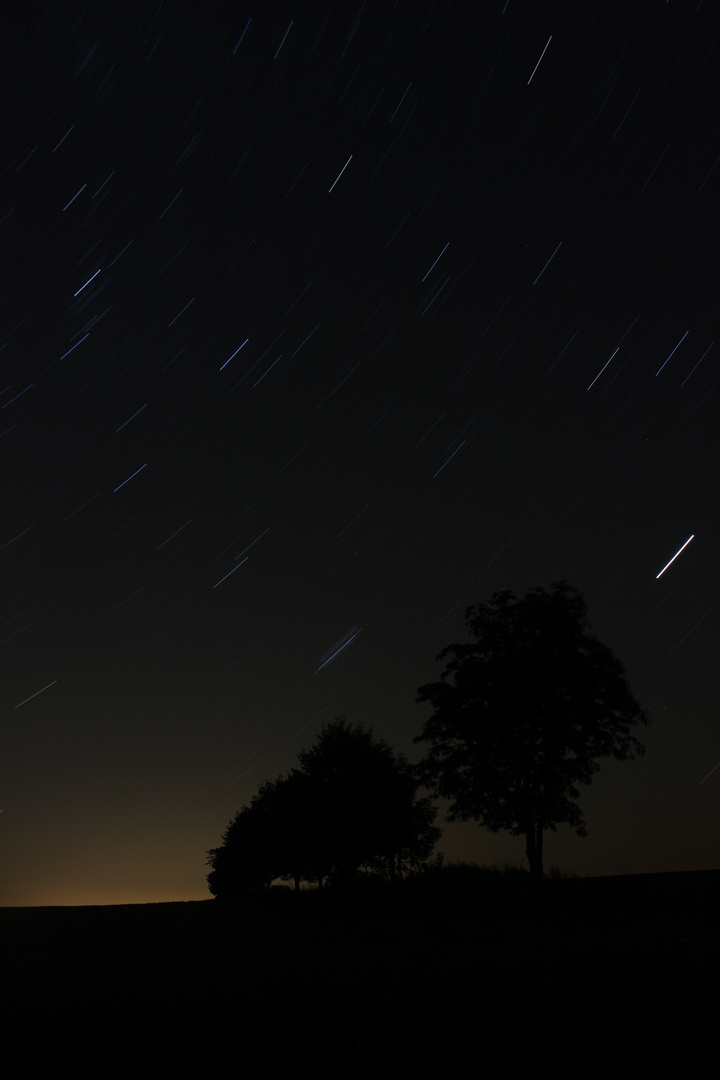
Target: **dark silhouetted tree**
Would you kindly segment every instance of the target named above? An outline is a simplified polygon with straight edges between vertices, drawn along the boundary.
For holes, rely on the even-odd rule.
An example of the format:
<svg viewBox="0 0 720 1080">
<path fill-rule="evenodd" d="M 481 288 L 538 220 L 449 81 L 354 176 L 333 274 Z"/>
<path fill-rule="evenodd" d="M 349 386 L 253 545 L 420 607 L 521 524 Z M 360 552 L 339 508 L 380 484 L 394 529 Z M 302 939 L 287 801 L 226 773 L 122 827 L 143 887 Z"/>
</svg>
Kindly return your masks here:
<svg viewBox="0 0 720 1080">
<path fill-rule="evenodd" d="M 300 888 L 300 880 L 322 880 L 332 869 L 316 839 L 322 833 L 324 814 L 319 791 L 309 778 L 297 770 L 291 770 L 286 777 L 280 777 L 275 781 L 266 781 L 252 801 L 267 823 L 266 842 L 273 848 L 269 857 L 274 870 L 273 877 L 294 881 L 296 890 Z"/>
<path fill-rule="evenodd" d="M 585 837 L 587 829 L 577 802 L 579 784 L 589 784 L 605 756 L 630 761 L 645 749 L 631 732 L 635 726 L 649 721 L 632 694 L 620 661 L 589 631 L 585 603 L 580 593 L 563 582 L 552 585 L 550 592 L 535 587 L 519 600 L 510 590 L 495 594 L 488 603 L 467 608 L 466 623 L 474 642 L 449 645 L 437 658 L 447 662 L 440 682 L 425 684 L 418 689 L 418 702 L 429 702 L 435 710 L 415 742 L 429 742 L 430 748 L 417 770 L 425 786 L 439 796 L 452 800 L 447 820 L 475 820 L 492 831 L 524 836 L 531 874 L 543 878 L 543 832 L 565 822 Z"/>
<path fill-rule="evenodd" d="M 317 837 L 317 849 L 323 863 L 332 867 L 331 876 L 336 881 L 345 881 L 361 868 L 381 870 L 394 880 L 406 867 L 418 865 L 430 855 L 441 832 L 434 825 L 436 810 L 429 798 L 417 799 L 419 783 L 406 759 L 392 750 L 384 741 L 375 739 L 370 729 L 349 725 L 344 718 L 338 718 L 323 728 L 314 747 L 299 754 L 302 773 L 316 790 L 322 818 Z"/>
<path fill-rule="evenodd" d="M 235 899 L 251 890 L 270 884 L 274 876 L 269 857 L 272 847 L 269 831 L 255 805 L 243 807 L 229 824 L 223 836 L 222 846 L 208 851 L 207 863 L 212 867 L 207 876 L 208 887 L 212 895 Z"/>
<path fill-rule="evenodd" d="M 208 864 L 212 867 L 207 879 L 211 894 L 235 897 L 249 890 L 268 885 L 277 878 L 294 881 L 297 890 L 301 880 L 325 876 L 330 868 L 318 861 L 317 846 L 313 839 L 317 835 L 321 816 L 316 792 L 303 774 L 295 772 L 285 777 L 264 781 L 248 806 L 244 806 L 230 823 L 223 837 L 223 846 L 208 852 Z"/>
<path fill-rule="evenodd" d="M 221 847 L 208 851 L 208 886 L 212 895 L 234 897 L 256 888 L 269 885 L 274 879 L 294 880 L 297 889 L 301 880 L 316 881 L 320 887 L 327 878 L 339 883 L 350 880 L 362 868 L 383 872 L 394 879 L 408 867 L 418 865 L 429 856 L 441 832 L 433 824 L 437 812 L 429 798 L 417 798 L 419 783 L 407 761 L 362 727 L 350 727 L 342 717 L 323 728 L 315 746 L 299 753 L 300 769 L 292 769 L 288 776 L 266 781 L 227 827 Z"/>
</svg>

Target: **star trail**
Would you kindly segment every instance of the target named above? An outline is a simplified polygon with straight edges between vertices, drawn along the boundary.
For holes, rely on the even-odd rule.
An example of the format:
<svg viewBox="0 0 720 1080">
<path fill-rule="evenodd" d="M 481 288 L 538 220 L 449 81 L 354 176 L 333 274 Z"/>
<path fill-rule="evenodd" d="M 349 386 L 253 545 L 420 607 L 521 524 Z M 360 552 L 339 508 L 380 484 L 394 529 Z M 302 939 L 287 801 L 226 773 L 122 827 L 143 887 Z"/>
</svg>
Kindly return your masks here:
<svg viewBox="0 0 720 1080">
<path fill-rule="evenodd" d="M 586 596 L 592 630 L 616 652 L 650 720 L 646 758 L 632 766 L 610 762 L 582 796 L 589 838 L 561 829 L 549 838 L 546 863 L 585 875 L 716 867 L 720 824 L 718 612 L 718 287 L 717 15 L 712 5 L 646 0 L 631 5 L 493 1 L 468 6 L 437 0 L 336 4 L 130 3 L 44 8 L 35 18 L 13 5 L 0 18 L 4 131 L 0 213 L 0 400 L 3 716 L 0 904 L 103 903 L 207 897 L 205 854 L 262 781 L 285 772 L 332 717 L 366 725 L 411 760 L 426 711 L 414 702 L 418 686 L 439 676 L 438 652 L 465 637 L 464 608 L 506 587 L 517 592 L 565 578 Z M 449 858 L 522 863 L 521 842 L 460 824 L 447 826 L 438 847 Z"/>
</svg>

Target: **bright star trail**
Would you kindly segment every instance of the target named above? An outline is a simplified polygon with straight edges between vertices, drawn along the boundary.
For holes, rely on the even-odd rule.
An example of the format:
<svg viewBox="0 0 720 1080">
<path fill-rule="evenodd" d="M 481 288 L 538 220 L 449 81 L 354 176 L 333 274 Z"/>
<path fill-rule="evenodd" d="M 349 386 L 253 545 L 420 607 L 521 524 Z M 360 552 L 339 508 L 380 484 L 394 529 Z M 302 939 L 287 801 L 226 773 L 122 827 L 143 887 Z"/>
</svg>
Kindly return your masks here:
<svg viewBox="0 0 720 1080">
<path fill-rule="evenodd" d="M 660 572 L 656 575 L 656 579 L 659 579 L 665 572 L 668 568 L 682 552 L 694 538 L 694 534 L 692 534 L 665 565 Z"/>
<path fill-rule="evenodd" d="M 334 661 L 358 636 L 361 632 L 361 627 L 355 626 L 324 654 L 320 664 L 316 670 L 316 674 Z"/>
<path fill-rule="evenodd" d="M 586 597 L 590 627 L 616 654 L 650 719 L 646 757 L 631 765 L 610 761 L 580 797 L 590 833 L 585 841 L 563 826 L 547 840 L 547 863 L 584 876 L 716 867 L 720 814 L 718 772 L 697 785 L 718 756 L 720 584 L 712 558 L 718 547 L 720 339 L 716 4 L 653 0 L 611 5 L 520 0 L 459 4 L 445 0 L 257 6 L 125 3 L 43 6 L 36 18 L 8 5 L 0 45 L 5 94 L 0 226 L 5 271 L 0 298 L 0 401 L 3 723 L 0 905 L 202 899 L 207 893 L 205 853 L 265 780 L 285 774 L 333 717 L 365 725 L 413 762 L 428 707 L 415 702 L 419 685 L 439 678 L 444 647 L 468 641 L 465 609 L 507 588 L 517 593 L 565 579 Z M 449 859 L 520 865 L 522 840 L 445 820 L 438 849 Z"/>
</svg>

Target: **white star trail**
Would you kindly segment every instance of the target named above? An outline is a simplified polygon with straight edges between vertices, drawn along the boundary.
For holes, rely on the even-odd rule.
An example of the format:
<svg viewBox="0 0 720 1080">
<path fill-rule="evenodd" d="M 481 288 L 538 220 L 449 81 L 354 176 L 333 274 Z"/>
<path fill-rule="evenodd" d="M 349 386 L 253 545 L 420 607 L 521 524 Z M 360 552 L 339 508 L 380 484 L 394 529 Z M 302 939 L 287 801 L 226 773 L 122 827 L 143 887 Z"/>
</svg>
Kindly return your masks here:
<svg viewBox="0 0 720 1080">
<path fill-rule="evenodd" d="M 693 533 L 685 542 L 656 576 L 656 580 L 660 578 L 669 567 L 695 537 Z"/>
</svg>

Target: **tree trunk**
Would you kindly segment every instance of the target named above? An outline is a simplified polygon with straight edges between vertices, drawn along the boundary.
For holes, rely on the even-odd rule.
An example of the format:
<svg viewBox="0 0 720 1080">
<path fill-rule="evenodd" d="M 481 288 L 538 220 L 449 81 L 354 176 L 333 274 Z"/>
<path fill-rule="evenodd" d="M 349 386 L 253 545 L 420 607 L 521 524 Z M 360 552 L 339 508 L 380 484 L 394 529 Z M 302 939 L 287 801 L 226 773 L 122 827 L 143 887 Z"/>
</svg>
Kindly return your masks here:
<svg viewBox="0 0 720 1080">
<path fill-rule="evenodd" d="M 300 890 L 300 885 L 301 877 L 298 873 L 294 875 L 294 880 L 295 890 L 298 891 Z"/>
<path fill-rule="evenodd" d="M 543 833 L 544 829 L 542 824 L 533 825 L 526 830 L 526 853 L 529 865 L 531 876 L 537 880 L 543 880 Z"/>
</svg>

